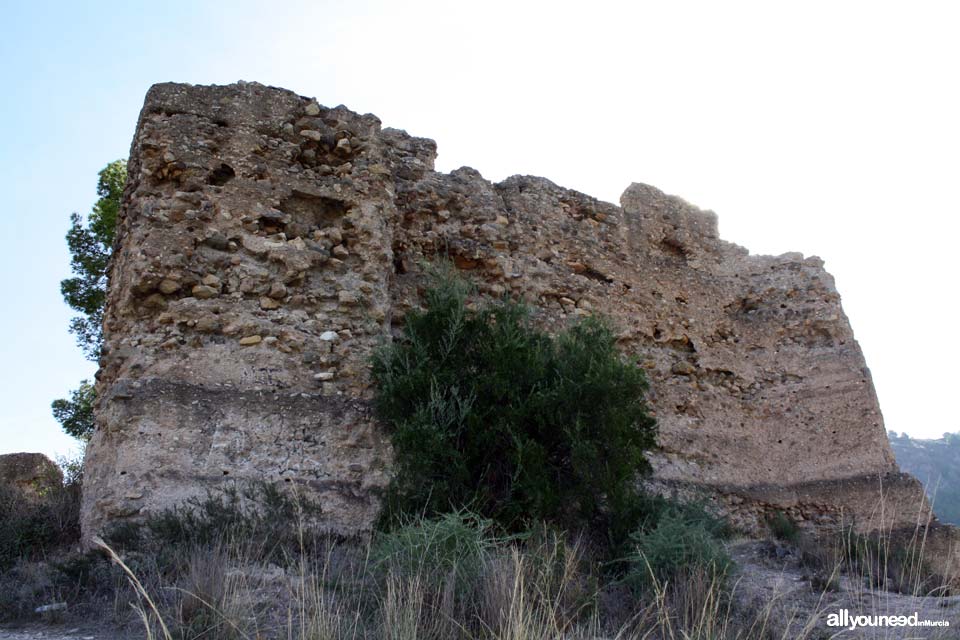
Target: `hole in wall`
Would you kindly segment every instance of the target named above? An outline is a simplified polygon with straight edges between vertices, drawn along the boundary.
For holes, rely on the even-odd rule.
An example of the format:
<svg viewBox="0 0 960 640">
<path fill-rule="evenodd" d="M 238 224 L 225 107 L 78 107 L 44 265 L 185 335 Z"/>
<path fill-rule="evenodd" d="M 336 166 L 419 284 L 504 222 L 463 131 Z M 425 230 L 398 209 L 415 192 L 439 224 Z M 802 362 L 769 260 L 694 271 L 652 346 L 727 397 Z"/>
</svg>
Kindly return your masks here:
<svg viewBox="0 0 960 640">
<path fill-rule="evenodd" d="M 668 255 L 679 258 L 686 258 L 687 252 L 683 244 L 673 238 L 664 238 L 660 243 L 660 247 L 663 252 Z"/>
<path fill-rule="evenodd" d="M 587 267 L 578 273 L 587 278 L 606 284 L 614 282 L 613 278 L 591 267 Z"/>
<path fill-rule="evenodd" d="M 286 225 L 284 230 L 288 239 L 293 239 L 299 237 L 309 237 L 313 231 L 336 225 L 350 211 L 350 205 L 343 200 L 317 195 L 294 191 L 293 195 L 281 201 L 279 208 L 284 213 L 290 216 L 290 220 Z"/>
<path fill-rule="evenodd" d="M 223 162 L 219 167 L 213 170 L 209 175 L 207 180 L 208 184 L 216 186 L 222 186 L 226 184 L 235 177 L 236 174 L 233 168 Z"/>
<path fill-rule="evenodd" d="M 393 246 L 393 265 L 395 274 L 400 275 L 407 273 L 407 268 L 404 259 L 404 246 Z"/>
<path fill-rule="evenodd" d="M 268 235 L 274 234 L 282 232 L 286 232 L 287 226 L 283 219 L 283 215 L 278 212 L 271 211 L 260 216 L 258 220 L 258 226 L 260 231 Z"/>
</svg>

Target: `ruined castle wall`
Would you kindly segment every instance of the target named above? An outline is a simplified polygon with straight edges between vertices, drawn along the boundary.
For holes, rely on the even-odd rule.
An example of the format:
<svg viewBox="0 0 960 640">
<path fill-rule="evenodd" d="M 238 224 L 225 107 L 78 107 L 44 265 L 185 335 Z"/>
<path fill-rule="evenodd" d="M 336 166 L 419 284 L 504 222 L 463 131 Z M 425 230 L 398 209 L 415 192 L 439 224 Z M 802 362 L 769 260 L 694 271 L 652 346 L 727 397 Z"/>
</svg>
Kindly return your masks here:
<svg viewBox="0 0 960 640">
<path fill-rule="evenodd" d="M 830 276 L 818 258 L 755 256 L 718 238 L 716 216 L 643 184 L 631 184 L 616 207 L 543 179 L 516 176 L 494 185 L 468 167 L 444 175 L 433 170 L 436 145 L 340 107 L 331 110 L 287 91 L 250 84 L 211 87 L 165 84 L 150 89 L 133 144 L 105 319 L 105 350 L 98 382 L 97 430 L 88 448 L 83 513 L 85 536 L 101 530 L 105 523 L 157 510 L 232 480 L 265 479 L 294 484 L 319 498 L 327 527 L 345 533 L 367 530 L 378 510 L 376 491 L 387 483 L 390 454 L 388 441 L 371 416 L 368 361 L 372 348 L 400 329 L 405 312 L 419 304 L 424 262 L 446 256 L 486 294 L 527 300 L 544 328 L 559 329 L 581 316 L 600 313 L 613 320 L 621 347 L 646 369 L 661 436 L 653 484 L 666 491 L 706 492 L 746 528 L 756 527 L 767 509 L 784 509 L 809 522 L 876 521 L 879 479 L 887 481 L 885 525 L 910 526 L 927 508 L 918 483 L 899 474 L 888 444 L 872 381 Z"/>
<path fill-rule="evenodd" d="M 259 479 L 295 484 L 321 501 L 329 527 L 345 534 L 368 526 L 378 507 L 372 490 L 384 485 L 387 447 L 373 423 L 367 403 L 366 357 L 386 332 L 391 271 L 389 220 L 395 216 L 388 171 L 367 170 L 379 158 L 379 121 L 340 109 L 323 109 L 289 92 L 256 87 L 199 88 L 162 84 L 149 92 L 133 143 L 105 317 L 105 349 L 98 381 L 97 429 L 87 456 L 83 515 L 85 531 L 98 531 L 105 522 L 167 507 L 229 481 Z"/>
</svg>

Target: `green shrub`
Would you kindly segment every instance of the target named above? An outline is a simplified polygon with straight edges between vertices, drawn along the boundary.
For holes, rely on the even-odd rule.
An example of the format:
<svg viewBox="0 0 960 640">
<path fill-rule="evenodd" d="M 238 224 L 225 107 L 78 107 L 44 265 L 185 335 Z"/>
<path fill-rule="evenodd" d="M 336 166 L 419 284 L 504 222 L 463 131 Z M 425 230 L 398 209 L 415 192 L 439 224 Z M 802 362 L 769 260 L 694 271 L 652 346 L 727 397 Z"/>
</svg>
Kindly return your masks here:
<svg viewBox="0 0 960 640">
<path fill-rule="evenodd" d="M 696 500 L 684 502 L 659 495 L 644 495 L 640 503 L 643 515 L 636 530 L 632 532 L 631 539 L 640 533 L 650 531 L 657 527 L 666 515 L 673 514 L 681 518 L 688 523 L 702 528 L 713 537 L 719 540 L 727 539 L 734 533 L 733 529 L 725 518 L 714 515 L 703 501 Z"/>
<path fill-rule="evenodd" d="M 377 532 L 371 546 L 371 559 L 375 567 L 392 570 L 408 576 L 427 573 L 443 576 L 454 574 L 460 584 L 476 575 L 485 554 L 505 540 L 495 535 L 492 522 L 469 512 L 450 512 L 433 519 L 419 518 L 409 520 L 389 531 Z"/>
<path fill-rule="evenodd" d="M 798 542 L 800 533 L 799 529 L 795 523 L 788 515 L 781 511 L 778 511 L 767 518 L 767 523 L 773 536 L 779 540 L 794 544 Z"/>
<path fill-rule="evenodd" d="M 656 525 L 647 530 L 640 530 L 631 537 L 635 550 L 628 559 L 627 582 L 636 588 L 648 587 L 654 579 L 661 583 L 670 581 L 682 572 L 703 569 L 712 579 L 723 580 L 732 565 L 721 541 L 727 530 L 726 525 L 696 505 L 668 507 L 662 512 Z"/>
<path fill-rule="evenodd" d="M 569 544 L 564 533 L 542 523 L 522 534 L 501 536 L 493 522 L 462 510 L 435 517 L 410 519 L 389 531 L 376 532 L 370 548 L 371 567 L 375 582 L 362 589 L 367 597 L 372 596 L 383 605 L 404 610 L 407 614 L 399 617 L 418 630 L 402 636 L 453 638 L 517 637 L 516 630 L 509 632 L 519 617 L 524 619 L 535 611 L 551 629 L 566 628 L 595 609 L 599 589 L 595 567 L 585 556 L 585 549 L 579 544 Z"/>
<path fill-rule="evenodd" d="M 534 328 L 527 309 L 508 300 L 468 309 L 469 286 L 455 277 L 441 274 L 425 296 L 425 311 L 408 313 L 401 338 L 376 352 L 373 361 L 377 413 L 390 429 L 395 455 L 395 476 L 386 500 L 385 523 L 407 514 L 435 515 L 464 507 L 492 520 L 507 532 L 520 532 L 530 523 L 543 520 L 573 531 L 585 529 L 604 534 L 610 542 L 623 541 L 635 527 L 641 510 L 637 479 L 650 468 L 643 454 L 655 444 L 656 428 L 643 399 L 647 385 L 642 369 L 619 354 L 612 329 L 600 319 L 588 318 L 553 337 Z"/>
</svg>

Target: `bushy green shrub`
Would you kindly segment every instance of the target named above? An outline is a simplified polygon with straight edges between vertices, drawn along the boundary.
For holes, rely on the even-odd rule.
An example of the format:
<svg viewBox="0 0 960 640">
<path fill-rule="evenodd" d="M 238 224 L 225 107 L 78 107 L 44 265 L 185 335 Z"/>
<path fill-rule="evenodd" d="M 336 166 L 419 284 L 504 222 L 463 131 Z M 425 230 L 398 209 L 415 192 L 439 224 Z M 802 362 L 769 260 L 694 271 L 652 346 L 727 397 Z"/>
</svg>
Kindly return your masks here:
<svg viewBox="0 0 960 640">
<path fill-rule="evenodd" d="M 469 285 L 446 273 L 425 294 L 425 310 L 408 313 L 401 338 L 376 352 L 373 361 L 377 412 L 390 429 L 395 455 L 395 476 L 387 498 L 386 521 L 404 514 L 435 515 L 465 507 L 491 520 L 507 532 L 517 532 L 536 521 L 552 522 L 570 531 L 585 529 L 601 533 L 612 542 L 623 541 L 640 516 L 638 477 L 650 469 L 644 455 L 655 443 L 656 427 L 643 400 L 647 385 L 642 369 L 619 354 L 611 328 L 601 320 L 589 317 L 554 337 L 536 329 L 525 307 L 505 300 L 468 309 Z"/>
<path fill-rule="evenodd" d="M 800 533 L 798 526 L 795 523 L 788 515 L 781 511 L 778 511 L 767 518 L 767 523 L 773 536 L 777 539 L 793 544 L 797 543 Z"/>
<path fill-rule="evenodd" d="M 469 512 L 458 511 L 447 513 L 433 519 L 419 518 L 410 520 L 388 531 L 378 533 L 374 538 L 371 548 L 371 560 L 379 567 L 390 567 L 411 575 L 426 569 L 444 574 L 451 572 L 470 574 L 478 568 L 484 553 L 503 541 L 493 532 L 493 523 Z"/>
<path fill-rule="evenodd" d="M 655 580 L 660 583 L 672 581 L 681 571 L 702 569 L 713 579 L 722 581 L 732 566 L 731 560 L 724 549 L 722 541 L 729 529 L 723 521 L 713 516 L 696 504 L 671 506 L 662 511 L 655 525 L 646 530 L 639 530 L 630 537 L 635 549 L 628 559 L 627 581 L 636 588 L 643 588 Z"/>
<path fill-rule="evenodd" d="M 597 603 L 599 588 L 595 566 L 586 556 L 582 545 L 569 542 L 565 533 L 542 523 L 525 533 L 506 536 L 499 534 L 494 523 L 469 512 L 458 511 L 431 518 L 411 518 L 391 530 L 375 532 L 370 551 L 373 581 L 362 590 L 388 607 L 405 610 L 404 621 L 418 631 L 405 633 L 403 637 L 472 638 L 518 637 L 516 624 L 531 626 L 530 616 L 541 618 L 535 622 L 551 628 L 550 637 L 558 637 L 557 630 L 567 628 L 593 610 Z"/>
<path fill-rule="evenodd" d="M 703 529 L 713 537 L 719 540 L 724 540 L 733 535 L 734 530 L 726 519 L 713 513 L 705 501 L 699 500 L 683 501 L 673 498 L 668 498 L 660 495 L 644 494 L 640 502 L 643 515 L 636 530 L 632 532 L 631 538 L 635 538 L 639 533 L 650 531 L 656 527 L 666 515 L 673 514 L 681 518 L 688 523 Z"/>
</svg>

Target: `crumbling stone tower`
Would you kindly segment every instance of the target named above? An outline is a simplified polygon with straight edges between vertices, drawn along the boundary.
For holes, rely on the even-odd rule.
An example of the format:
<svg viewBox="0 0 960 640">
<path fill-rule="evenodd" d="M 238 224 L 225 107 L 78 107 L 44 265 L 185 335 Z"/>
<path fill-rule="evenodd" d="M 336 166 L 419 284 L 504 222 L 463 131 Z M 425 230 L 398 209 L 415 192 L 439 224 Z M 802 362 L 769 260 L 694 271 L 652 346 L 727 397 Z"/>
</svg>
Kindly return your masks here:
<svg viewBox="0 0 960 640">
<path fill-rule="evenodd" d="M 156 85 L 147 96 L 134 139 L 110 280 L 102 367 L 98 380 L 97 430 L 88 448 L 83 509 L 84 534 L 90 536 L 111 521 L 137 517 L 233 480 L 264 479 L 296 485 L 321 501 L 325 526 L 342 534 L 365 531 L 378 511 L 377 491 L 387 483 L 390 447 L 370 414 L 368 356 L 418 302 L 424 261 L 447 256 L 488 295 L 510 295 L 530 302 L 541 325 L 552 330 L 582 315 L 604 313 L 619 327 L 621 349 L 638 358 L 649 374 L 661 437 L 653 484 L 665 491 L 706 493 L 741 526 L 756 529 L 769 509 L 782 509 L 813 527 L 854 519 L 862 528 L 878 525 L 881 483 L 886 526 L 911 527 L 928 509 L 918 482 L 899 473 L 888 444 L 872 381 L 833 284 L 818 258 L 756 256 L 718 238 L 716 217 L 646 185 L 631 184 L 616 207 L 539 178 L 516 176 L 494 185 L 468 167 L 444 175 L 434 171 L 435 143 L 381 126 L 377 117 L 328 108 L 286 90 L 242 83 L 228 86 Z"/>
</svg>

